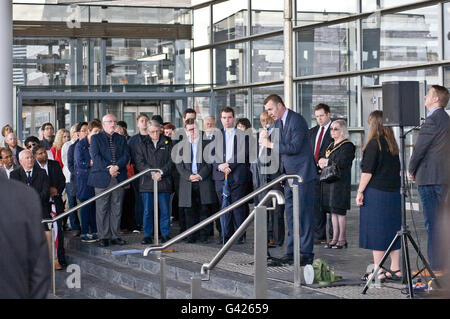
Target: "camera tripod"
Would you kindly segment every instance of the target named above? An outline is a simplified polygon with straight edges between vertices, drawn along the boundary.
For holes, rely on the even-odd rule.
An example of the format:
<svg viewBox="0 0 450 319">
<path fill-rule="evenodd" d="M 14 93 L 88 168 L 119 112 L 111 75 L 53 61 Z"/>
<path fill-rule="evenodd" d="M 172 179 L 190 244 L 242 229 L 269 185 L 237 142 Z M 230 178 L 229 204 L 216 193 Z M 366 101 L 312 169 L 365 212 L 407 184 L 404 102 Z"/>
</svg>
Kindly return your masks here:
<svg viewBox="0 0 450 319">
<path fill-rule="evenodd" d="M 421 126 L 415 127 L 405 133 L 404 132 L 403 126 L 400 126 L 400 143 L 401 165 L 401 199 L 402 221 L 401 229 L 397 233 L 381 260 L 379 264 L 375 268 L 372 275 L 367 281 L 361 294 L 365 294 L 371 282 L 373 277 L 378 275 L 378 272 L 385 262 L 393 249 L 398 240 L 401 240 L 401 247 L 404 264 L 403 278 L 405 278 L 405 271 L 408 285 L 409 298 L 414 298 L 414 293 L 411 274 L 411 269 L 409 257 L 408 240 L 409 240 L 417 254 L 424 264 L 425 268 L 419 271 L 419 273 L 426 269 L 427 269 L 430 275 L 433 279 L 437 279 L 428 262 L 421 252 L 418 246 L 411 235 L 411 234 L 406 223 L 406 196 L 407 198 L 406 190 L 405 145 L 405 141 L 406 135 Z"/>
</svg>

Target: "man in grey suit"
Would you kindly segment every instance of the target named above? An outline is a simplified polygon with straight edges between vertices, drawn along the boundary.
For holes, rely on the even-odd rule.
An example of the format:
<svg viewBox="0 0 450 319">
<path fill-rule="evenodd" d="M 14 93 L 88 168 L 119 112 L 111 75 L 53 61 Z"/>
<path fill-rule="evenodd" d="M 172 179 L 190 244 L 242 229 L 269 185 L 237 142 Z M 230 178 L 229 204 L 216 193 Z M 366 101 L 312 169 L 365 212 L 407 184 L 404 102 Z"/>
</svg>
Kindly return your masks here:
<svg viewBox="0 0 450 319">
<path fill-rule="evenodd" d="M 408 172 L 408 178 L 413 181 L 416 181 L 423 208 L 424 219 L 428 237 L 427 251 L 431 267 L 435 273 L 443 268 L 443 259 L 439 250 L 439 245 L 438 226 L 442 215 L 441 211 L 448 189 L 448 179 L 449 167 L 447 158 L 450 151 L 450 118 L 445 109 L 449 99 L 449 91 L 444 87 L 437 85 L 433 85 L 429 90 L 425 98 L 425 105 L 428 111 L 426 119 L 420 130 L 409 165 Z"/>
<path fill-rule="evenodd" d="M 1 162 L 0 169 L 0 174 L 1 174 L 9 179 L 10 178 L 10 174 L 17 166 L 14 164 L 13 155 L 12 151 L 8 148 L 4 147 L 0 147 L 0 164 Z"/>
</svg>

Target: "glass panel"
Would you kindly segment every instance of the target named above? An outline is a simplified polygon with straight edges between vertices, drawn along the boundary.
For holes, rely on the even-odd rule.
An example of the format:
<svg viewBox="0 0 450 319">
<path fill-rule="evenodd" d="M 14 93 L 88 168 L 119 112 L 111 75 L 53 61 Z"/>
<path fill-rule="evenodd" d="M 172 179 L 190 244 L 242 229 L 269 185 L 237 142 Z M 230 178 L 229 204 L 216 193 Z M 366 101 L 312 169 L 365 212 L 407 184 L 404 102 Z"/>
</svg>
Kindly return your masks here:
<svg viewBox="0 0 450 319">
<path fill-rule="evenodd" d="M 443 13 L 444 29 L 443 39 L 444 43 L 444 55 L 445 59 L 450 59 L 450 3 L 445 3 Z"/>
<path fill-rule="evenodd" d="M 356 22 L 349 22 L 349 23 L 327 26 L 319 28 L 308 29 L 297 33 L 298 38 L 297 41 L 298 48 L 297 53 L 297 75 L 302 76 L 316 74 L 333 73 L 357 70 L 356 43 Z"/>
<path fill-rule="evenodd" d="M 363 53 L 362 51 L 363 69 L 382 67 L 387 67 L 424 62 L 438 61 L 439 40 L 438 42 L 438 16 L 439 12 L 437 6 L 427 7 L 384 16 L 374 15 L 362 21 Z"/>
<path fill-rule="evenodd" d="M 427 68 L 429 69 L 414 70 L 376 75 L 369 75 L 363 77 L 363 86 L 367 86 L 380 85 L 384 82 L 389 81 L 419 81 L 423 82 L 425 81 L 430 84 L 439 83 L 438 68 Z"/>
<path fill-rule="evenodd" d="M 444 86 L 448 89 L 450 90 L 450 67 L 445 67 L 444 70 Z M 450 108 L 450 102 L 447 106 L 447 108 Z"/>
<path fill-rule="evenodd" d="M 418 1 L 410 0 L 363 0 L 365 1 L 361 1 L 362 5 L 362 12 L 373 11 L 380 9 L 387 8 L 389 8 L 412 3 L 416 2 Z"/>
<path fill-rule="evenodd" d="M 199 47 L 197 46 L 205 45 L 210 43 L 211 30 L 210 23 L 210 6 L 203 8 L 194 11 L 193 16 L 194 20 L 193 29 L 193 35 L 194 47 Z"/>
<path fill-rule="evenodd" d="M 300 111 L 310 127 L 317 125 L 313 110 L 316 105 L 320 103 L 324 103 L 330 106 L 332 119 L 343 119 L 347 121 L 349 127 L 357 126 L 358 119 L 355 114 L 355 118 L 350 118 L 350 124 L 348 110 L 357 108 L 357 83 L 356 78 L 341 78 L 339 79 L 327 80 L 299 83 L 298 82 L 297 91 L 298 103 Z"/>
<path fill-rule="evenodd" d="M 277 36 L 279 37 L 266 38 L 252 42 L 252 82 L 259 82 L 277 80 L 283 79 L 284 61 L 284 45 L 282 36 Z"/>
<path fill-rule="evenodd" d="M 218 42 L 243 37 L 247 35 L 248 17 L 247 1 L 237 0 L 231 0 L 216 4 L 213 7 L 213 38 L 214 42 Z"/>
<path fill-rule="evenodd" d="M 284 6 L 282 1 L 273 1 L 269 2 L 265 0 L 251 0 L 252 12 L 252 22 L 251 33 L 254 34 L 264 33 L 276 30 L 280 30 L 283 26 L 283 8 Z"/>
<path fill-rule="evenodd" d="M 193 55 L 194 55 L 194 61 L 193 65 L 194 73 L 194 84 L 199 85 L 207 85 L 211 83 L 211 79 L 210 76 L 211 72 L 210 67 L 210 49 L 199 51 L 195 51 Z"/>
<path fill-rule="evenodd" d="M 235 119 L 243 117 L 247 117 L 248 109 L 248 89 L 240 89 L 238 90 L 225 90 L 217 91 L 215 96 L 216 110 L 216 119 L 217 119 L 216 123 L 218 128 L 222 128 L 223 127 L 220 120 L 220 115 L 219 113 L 221 109 L 228 106 L 233 108 L 235 112 Z"/>
<path fill-rule="evenodd" d="M 363 147 L 365 141 L 364 138 L 364 133 L 362 132 L 349 132 L 350 134 L 349 138 L 353 143 L 355 146 L 355 158 L 352 165 L 351 172 L 351 184 L 354 185 L 359 185 L 360 178 L 361 172 L 360 164 L 362 157 L 362 145 Z"/>
<path fill-rule="evenodd" d="M 252 125 L 255 130 L 261 128 L 260 116 L 264 110 L 264 99 L 268 96 L 272 94 L 277 94 L 284 100 L 284 86 L 272 86 L 270 87 L 259 87 L 253 88 L 253 106 Z"/>
<path fill-rule="evenodd" d="M 246 68 L 247 64 L 246 57 L 247 43 L 237 43 L 224 46 L 219 46 L 214 49 L 214 85 L 241 84 L 247 82 L 247 75 Z"/>
<path fill-rule="evenodd" d="M 336 1 L 334 0 L 318 0 L 312 1 L 300 0 L 296 0 L 297 6 L 297 19 L 296 24 L 297 26 L 306 25 L 318 22 L 328 21 L 353 14 L 357 13 L 357 1 L 353 0 Z"/>
</svg>

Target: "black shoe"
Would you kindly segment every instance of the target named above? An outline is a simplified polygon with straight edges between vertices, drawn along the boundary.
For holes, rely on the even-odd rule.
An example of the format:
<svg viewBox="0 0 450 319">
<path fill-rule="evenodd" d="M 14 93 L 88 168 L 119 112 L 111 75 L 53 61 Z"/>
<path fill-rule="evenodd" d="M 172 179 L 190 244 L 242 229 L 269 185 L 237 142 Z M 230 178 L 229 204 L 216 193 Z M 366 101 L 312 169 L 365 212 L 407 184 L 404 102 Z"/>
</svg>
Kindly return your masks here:
<svg viewBox="0 0 450 319">
<path fill-rule="evenodd" d="M 109 239 L 101 239 L 99 243 L 99 246 L 104 247 L 106 247 L 110 245 L 110 243 Z"/>
<path fill-rule="evenodd" d="M 161 239 L 161 243 L 164 243 L 170 240 L 171 238 L 168 236 L 162 236 Z"/>
<path fill-rule="evenodd" d="M 281 258 L 279 260 L 280 263 L 285 264 L 292 265 L 294 262 L 293 254 L 287 254 L 285 255 Z"/>
<path fill-rule="evenodd" d="M 308 257 L 301 256 L 300 259 L 300 266 L 305 266 L 309 264 L 312 265 L 313 263 L 313 259 Z"/>
<path fill-rule="evenodd" d="M 120 238 L 116 238 L 116 239 L 111 240 L 111 244 L 114 245 L 125 245 L 126 243 L 126 241 L 125 241 Z"/>
<path fill-rule="evenodd" d="M 67 263 L 65 259 L 66 258 L 62 258 L 58 260 L 60 265 L 64 268 L 67 267 Z"/>
<path fill-rule="evenodd" d="M 150 237 L 144 237 L 142 241 L 141 240 L 141 244 L 145 245 L 149 244 L 153 244 L 153 239 Z"/>
</svg>

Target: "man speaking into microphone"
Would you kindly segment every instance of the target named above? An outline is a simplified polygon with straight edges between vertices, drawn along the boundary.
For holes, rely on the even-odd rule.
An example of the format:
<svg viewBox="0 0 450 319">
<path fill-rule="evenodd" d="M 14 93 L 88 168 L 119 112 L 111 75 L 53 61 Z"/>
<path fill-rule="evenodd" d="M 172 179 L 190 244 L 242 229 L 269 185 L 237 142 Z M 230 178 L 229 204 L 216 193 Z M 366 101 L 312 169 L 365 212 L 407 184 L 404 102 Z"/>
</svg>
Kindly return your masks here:
<svg viewBox="0 0 450 319">
<path fill-rule="evenodd" d="M 437 85 L 433 85 L 429 90 L 425 97 L 425 105 L 427 109 L 427 115 L 425 121 L 421 127 L 408 168 L 408 178 L 413 181 L 418 185 L 418 191 L 422 202 L 425 225 L 428 237 L 427 252 L 431 268 L 436 275 L 443 267 L 443 259 L 440 254 L 439 247 L 438 225 L 440 221 L 442 206 L 445 200 L 448 189 L 448 182 L 449 166 L 447 157 L 450 152 L 450 118 L 445 109 L 449 99 L 449 91 L 444 87 Z"/>
</svg>

